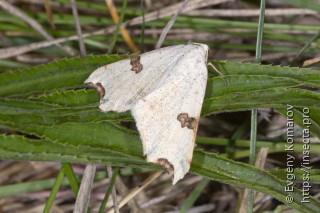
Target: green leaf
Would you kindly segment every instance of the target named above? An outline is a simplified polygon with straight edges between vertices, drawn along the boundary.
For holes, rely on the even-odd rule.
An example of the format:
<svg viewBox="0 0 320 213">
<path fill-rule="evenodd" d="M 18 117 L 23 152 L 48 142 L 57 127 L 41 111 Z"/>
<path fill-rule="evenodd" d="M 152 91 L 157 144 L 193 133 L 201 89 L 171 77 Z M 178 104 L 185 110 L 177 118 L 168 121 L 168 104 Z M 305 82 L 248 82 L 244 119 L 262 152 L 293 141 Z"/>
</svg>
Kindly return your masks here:
<svg viewBox="0 0 320 213">
<path fill-rule="evenodd" d="M 30 139 L 20 136 L 10 136 L 0 135 L 0 153 L 1 159 L 19 160 L 38 161 L 57 161 L 69 163 L 74 162 L 82 163 L 89 162 L 110 164 L 114 164 L 118 166 L 148 167 L 148 164 L 141 158 L 129 158 L 127 154 L 123 153 L 119 153 L 111 151 L 107 148 L 103 149 L 92 146 L 83 145 L 76 146 L 65 143 L 64 144 L 42 139 L 34 140 L 36 139 Z M 88 143 L 90 145 L 89 140 Z"/>
<path fill-rule="evenodd" d="M 78 106 L 87 105 L 91 103 L 95 104 L 96 108 L 99 102 L 99 97 L 95 90 L 90 89 L 92 90 L 66 90 L 56 91 L 51 93 L 45 94 L 41 94 L 38 96 L 34 95 L 29 97 L 30 100 L 35 100 L 40 102 L 44 102 L 48 104 L 52 104 L 62 106 Z"/>
<path fill-rule="evenodd" d="M 57 61 L 23 70 L 13 72 L 9 72 L 0 74 L 0 96 L 5 96 L 9 95 L 25 93 L 29 93 L 37 91 L 45 91 L 54 89 L 70 87 L 74 87 L 82 85 L 84 81 L 89 75 L 92 71 L 101 66 L 114 62 L 123 58 L 124 57 L 113 55 L 111 56 L 89 56 L 81 58 L 66 59 Z"/>
<path fill-rule="evenodd" d="M 69 122 L 89 122 L 112 121 L 128 121 L 133 120 L 128 112 L 124 113 L 118 113 L 112 112 L 104 113 L 100 112 L 96 107 L 89 109 L 80 109 L 82 110 L 77 109 L 71 110 L 73 109 L 57 109 L 45 110 L 39 113 L 35 112 L 32 110 L 28 111 L 24 110 L 23 113 L 12 110 L 10 112 L 6 111 L 4 112 L 0 112 L 0 121 L 4 124 L 12 124 L 16 123 L 25 124 L 31 124 L 35 123 L 39 125 L 51 125 L 64 123 Z"/>
<path fill-rule="evenodd" d="M 212 60 L 208 62 L 210 62 L 224 75 L 242 75 L 247 76 L 254 75 L 258 75 L 274 77 L 291 78 L 291 79 L 300 83 L 306 85 L 313 87 L 319 88 L 320 84 L 320 75 L 318 71 L 306 68 L 300 68 L 280 66 L 262 65 L 257 64 L 239 63 L 241 62 L 219 61 Z"/>
<path fill-rule="evenodd" d="M 57 143 L 68 145 L 80 148 L 81 147 L 86 147 L 88 146 L 97 148 L 97 150 L 101 150 L 117 152 L 121 154 L 130 152 L 133 156 L 142 157 L 142 145 L 140 142 L 139 136 L 134 132 L 130 132 L 130 131 L 124 128 L 119 127 L 107 122 L 101 123 L 65 123 L 60 125 L 44 126 L 33 124 L 18 124 L 12 125 L 12 127 L 24 132 L 38 136 L 40 138 L 46 138 Z M 128 141 L 131 141 L 131 145 L 128 147 Z"/>
<path fill-rule="evenodd" d="M 74 172 L 71 164 L 67 163 L 63 163 L 65 164 L 62 164 L 62 167 L 60 171 L 62 170 L 66 176 L 71 187 L 74 197 L 78 197 L 77 196 L 79 189 L 80 185 L 79 181 Z"/>
<path fill-rule="evenodd" d="M 270 107 L 281 108 L 285 108 L 288 104 L 292 105 L 296 107 L 302 107 L 304 106 L 312 108 L 320 108 L 320 94 L 315 92 L 300 89 L 292 88 L 277 88 L 273 89 L 267 89 L 254 91 L 244 92 L 237 92 L 217 97 L 207 98 L 204 101 L 202 110 L 202 114 L 208 114 L 220 112 L 224 112 L 240 110 L 246 110 L 254 108 Z"/>
<path fill-rule="evenodd" d="M 221 76 L 210 78 L 208 80 L 206 91 L 206 98 L 216 97 L 234 93 L 245 92 L 249 92 L 257 90 L 263 90 L 273 88 L 289 87 L 298 86 L 302 84 L 297 81 L 293 79 L 284 77 L 272 77 L 265 75 L 239 75 L 231 75 Z"/>
<path fill-rule="evenodd" d="M 52 206 L 54 202 L 56 195 L 57 194 L 59 189 L 63 182 L 64 177 L 64 173 L 61 169 L 56 179 L 54 184 L 47 201 L 45 207 L 43 211 L 45 213 L 49 213 Z"/>
</svg>

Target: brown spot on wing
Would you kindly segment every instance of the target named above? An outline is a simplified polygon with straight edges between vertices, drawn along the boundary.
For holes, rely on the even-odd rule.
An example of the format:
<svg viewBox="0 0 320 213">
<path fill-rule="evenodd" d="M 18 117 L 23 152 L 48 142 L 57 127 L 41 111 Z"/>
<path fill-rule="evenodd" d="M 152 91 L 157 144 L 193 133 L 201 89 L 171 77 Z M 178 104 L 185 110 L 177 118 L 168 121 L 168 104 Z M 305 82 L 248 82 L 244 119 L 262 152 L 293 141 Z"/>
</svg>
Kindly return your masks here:
<svg viewBox="0 0 320 213">
<path fill-rule="evenodd" d="M 88 83 L 87 84 L 87 85 L 95 89 L 98 93 L 100 97 L 100 100 L 104 98 L 103 97 L 105 96 L 105 90 L 101 83 L 97 83 L 95 84 L 91 82 L 90 82 Z"/>
<path fill-rule="evenodd" d="M 159 158 L 159 160 L 158 158 L 155 164 L 160 166 L 166 169 L 166 172 L 169 172 L 167 173 L 172 174 L 174 171 L 174 167 L 167 159 L 163 158 Z"/>
<path fill-rule="evenodd" d="M 197 126 L 197 119 L 193 118 L 194 117 L 189 117 L 188 113 L 181 113 L 177 116 L 177 120 L 181 122 L 181 126 L 182 128 L 186 127 L 190 129 L 196 130 Z"/>
<path fill-rule="evenodd" d="M 130 60 L 130 65 L 132 66 L 131 71 L 133 71 L 137 74 L 143 69 L 143 65 L 140 62 L 140 56 L 134 56 L 136 57 L 132 57 Z"/>
</svg>

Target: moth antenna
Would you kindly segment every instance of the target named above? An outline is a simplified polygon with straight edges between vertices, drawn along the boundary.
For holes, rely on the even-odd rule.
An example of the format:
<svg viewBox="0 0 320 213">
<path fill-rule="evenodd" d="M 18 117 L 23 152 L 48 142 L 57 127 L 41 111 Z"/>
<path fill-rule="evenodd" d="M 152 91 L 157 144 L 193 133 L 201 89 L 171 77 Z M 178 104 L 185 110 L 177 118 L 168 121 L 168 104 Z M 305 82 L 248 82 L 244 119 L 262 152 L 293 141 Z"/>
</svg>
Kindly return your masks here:
<svg viewBox="0 0 320 213">
<path fill-rule="evenodd" d="M 215 72 L 222 76 L 224 76 L 224 74 L 219 71 L 210 61 L 208 64 L 208 65 L 212 67 Z"/>
</svg>

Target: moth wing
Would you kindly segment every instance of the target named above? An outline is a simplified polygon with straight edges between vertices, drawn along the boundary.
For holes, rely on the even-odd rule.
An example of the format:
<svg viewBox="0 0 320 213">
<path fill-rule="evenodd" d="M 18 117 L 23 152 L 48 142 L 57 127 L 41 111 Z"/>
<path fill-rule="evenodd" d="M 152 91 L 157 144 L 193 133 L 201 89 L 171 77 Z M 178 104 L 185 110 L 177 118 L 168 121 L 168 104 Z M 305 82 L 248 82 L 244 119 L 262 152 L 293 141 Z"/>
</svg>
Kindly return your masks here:
<svg viewBox="0 0 320 213">
<path fill-rule="evenodd" d="M 127 59 L 101 67 L 94 71 L 85 82 L 97 89 L 100 95 L 100 104 L 99 106 L 102 111 L 113 111 L 122 112 L 130 110 L 135 119 L 143 143 L 144 153 L 147 157 L 147 161 L 163 166 L 174 175 L 173 185 L 189 171 L 194 145 L 207 79 L 207 70 L 206 65 L 208 46 L 201 44 L 189 44 L 168 47 L 143 54 L 137 58 Z"/>
<path fill-rule="evenodd" d="M 124 112 L 131 109 L 136 102 L 150 93 L 158 87 L 160 82 L 171 68 L 175 66 L 175 61 L 184 53 L 186 45 L 177 45 L 156 50 L 142 54 L 138 56 L 119 61 L 99 68 L 94 71 L 85 82 L 86 83 L 96 88 L 100 95 L 100 109 L 105 112 L 110 111 Z"/>
<path fill-rule="evenodd" d="M 206 55 L 208 53 L 202 50 L 200 53 L 196 51 L 194 55 L 190 55 L 180 60 L 175 69 L 170 71 L 171 75 L 164 79 L 159 88 L 140 100 L 133 106 L 132 113 L 134 117 L 143 143 L 144 153 L 147 157 L 147 161 L 160 165 L 166 168 L 168 172 L 173 174 L 173 185 L 189 171 L 192 158 L 198 124 L 206 87 L 207 78 Z"/>
</svg>

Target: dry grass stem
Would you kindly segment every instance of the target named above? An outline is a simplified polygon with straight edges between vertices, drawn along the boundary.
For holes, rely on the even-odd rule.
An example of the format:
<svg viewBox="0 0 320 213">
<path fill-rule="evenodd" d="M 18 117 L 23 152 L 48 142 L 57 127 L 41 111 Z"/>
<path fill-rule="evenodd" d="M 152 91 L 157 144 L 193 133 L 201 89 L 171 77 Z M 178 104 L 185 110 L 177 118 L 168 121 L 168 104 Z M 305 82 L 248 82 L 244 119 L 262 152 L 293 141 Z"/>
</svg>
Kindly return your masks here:
<svg viewBox="0 0 320 213">
<path fill-rule="evenodd" d="M 85 213 L 87 210 L 89 203 L 91 192 L 92 187 L 95 174 L 96 170 L 96 166 L 93 164 L 87 164 L 86 167 L 85 171 L 83 175 L 79 191 L 77 197 L 74 210 L 73 212 L 76 213 Z"/>
<path fill-rule="evenodd" d="M 228 10 L 220 9 L 201 9 L 197 10 L 194 10 L 186 12 L 183 12 L 184 15 L 192 16 L 209 17 L 258 17 L 259 15 L 259 10 L 257 9 L 226 9 Z M 315 11 L 306 9 L 290 8 L 283 8 L 279 9 L 266 9 L 265 13 L 266 17 L 279 16 L 283 16 L 302 15 L 317 15 L 319 14 Z"/>
<path fill-rule="evenodd" d="M 70 0 L 73 14 L 74 21 L 78 37 L 78 39 L 80 50 L 80 56 L 85 56 L 86 54 L 86 50 L 82 34 L 82 32 L 79 19 L 77 8 L 75 1 L 76 0 Z"/>
</svg>

